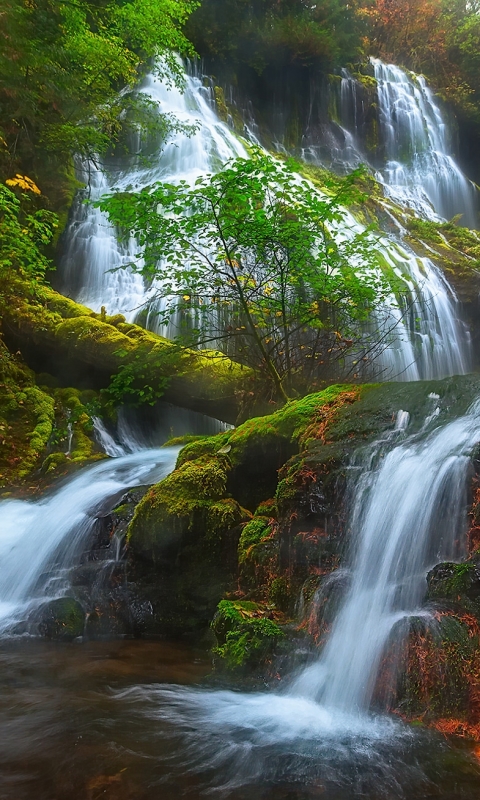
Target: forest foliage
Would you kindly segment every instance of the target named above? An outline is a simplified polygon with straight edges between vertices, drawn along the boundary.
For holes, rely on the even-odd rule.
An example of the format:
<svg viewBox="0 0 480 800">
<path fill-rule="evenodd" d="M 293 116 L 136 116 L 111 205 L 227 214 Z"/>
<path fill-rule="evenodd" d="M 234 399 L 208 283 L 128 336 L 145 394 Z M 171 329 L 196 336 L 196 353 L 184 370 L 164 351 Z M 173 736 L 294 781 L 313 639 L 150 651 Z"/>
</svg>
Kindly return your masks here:
<svg viewBox="0 0 480 800">
<path fill-rule="evenodd" d="M 360 331 L 373 310 L 392 290 L 392 285 L 379 268 L 369 228 L 349 234 L 344 206 L 360 195 L 355 186 L 355 174 L 322 193 L 295 171 L 295 164 L 265 155 L 261 150 L 253 151 L 250 158 L 235 158 L 215 174 L 198 178 L 193 187 L 183 180 L 177 185 L 159 182 L 138 192 L 119 192 L 98 202 L 128 241 L 132 235 L 138 244 L 137 261 L 130 266 L 141 272 L 149 284 L 156 279 L 159 321 L 164 325 L 183 322 L 178 335 L 184 346 L 215 346 L 240 362 L 261 371 L 277 396 L 287 400 L 293 390 L 304 390 L 330 375 L 333 363 L 354 364 L 358 347 L 368 348 Z"/>
<path fill-rule="evenodd" d="M 126 124 L 144 122 L 152 110 L 150 101 L 134 90 L 144 72 L 158 55 L 157 69 L 172 80 L 182 84 L 182 73 L 175 53 L 193 53 L 193 48 L 181 30 L 186 20 L 197 4 L 196 0 L 131 0 L 127 2 L 96 0 L 4 0 L 0 13 L 0 173 L 4 178 L 21 171 L 30 175 L 44 188 L 57 180 L 62 166 L 69 170 L 73 154 L 86 158 L 101 155 L 118 140 Z"/>
<path fill-rule="evenodd" d="M 141 76 L 154 65 L 164 77 L 182 86 L 182 74 L 176 54 L 204 57 L 229 63 L 232 70 L 244 65 L 258 74 L 269 68 L 300 67 L 323 75 L 373 54 L 424 73 L 465 118 L 480 128 L 480 12 L 478 0 L 321 0 L 167 0 L 4 0 L 0 12 L 0 178 L 4 180 L 18 173 L 31 176 L 56 209 L 67 204 L 75 187 L 71 157 L 95 158 L 118 145 L 132 128 L 154 126 L 163 139 L 179 122 L 160 114 L 146 95 L 135 91 Z"/>
</svg>

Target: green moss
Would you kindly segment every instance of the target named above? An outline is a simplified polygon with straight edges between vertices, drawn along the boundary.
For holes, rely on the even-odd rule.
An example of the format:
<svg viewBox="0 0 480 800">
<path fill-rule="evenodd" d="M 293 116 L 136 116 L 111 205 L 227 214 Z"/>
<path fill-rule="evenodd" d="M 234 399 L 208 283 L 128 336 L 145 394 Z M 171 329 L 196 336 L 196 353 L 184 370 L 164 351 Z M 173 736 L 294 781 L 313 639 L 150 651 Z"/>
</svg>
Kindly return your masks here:
<svg viewBox="0 0 480 800">
<path fill-rule="evenodd" d="M 378 88 L 377 80 L 373 76 L 359 72 L 353 72 L 351 76 L 367 90 L 371 92 L 376 92 Z"/>
<path fill-rule="evenodd" d="M 265 517 L 255 517 L 243 527 L 238 546 L 238 561 L 241 566 L 249 558 L 252 548 L 268 536 L 270 532 L 269 519 Z"/>
<path fill-rule="evenodd" d="M 290 583 L 285 576 L 278 576 L 273 579 L 269 587 L 268 594 L 268 601 L 273 604 L 282 611 L 286 611 L 290 605 L 292 600 L 292 595 Z"/>
<path fill-rule="evenodd" d="M 438 243 L 442 243 L 442 239 L 439 232 L 439 224 L 431 221 L 424 220 L 414 217 L 409 219 L 407 223 L 408 230 L 413 234 L 423 239 L 428 242 Z"/>
<path fill-rule="evenodd" d="M 299 439 L 312 420 L 316 412 L 325 405 L 331 403 L 345 392 L 356 388 L 350 385 L 334 384 L 320 392 L 308 395 L 301 399 L 289 402 L 282 408 L 269 416 L 254 418 L 247 421 L 230 433 L 226 434 L 227 440 L 232 449 L 230 456 L 232 463 L 240 459 L 243 450 L 251 444 L 253 439 L 258 438 L 266 439 L 280 437 L 291 442 Z"/>
<path fill-rule="evenodd" d="M 209 537 L 218 540 L 220 534 L 233 528 L 239 524 L 246 517 L 246 512 L 240 507 L 236 501 L 231 498 L 227 498 L 211 503 L 207 509 L 206 532 Z"/>
<path fill-rule="evenodd" d="M 51 639 L 70 640 L 83 635 L 85 624 L 85 613 L 79 603 L 72 598 L 66 597 L 49 602 L 41 610 L 41 618 L 39 624 L 39 630 L 41 634 Z"/>
<path fill-rule="evenodd" d="M 271 659 L 277 642 L 285 636 L 284 632 L 275 621 L 265 616 L 269 610 L 257 603 L 222 600 L 218 606 L 217 612 L 212 623 L 212 627 L 217 638 L 218 644 L 213 651 L 218 663 L 230 671 L 240 671 L 246 668 L 257 668 L 263 666 L 267 660 Z"/>
<path fill-rule="evenodd" d="M 204 455 L 196 459 L 184 461 L 177 469 L 161 482 L 150 489 L 137 507 L 133 518 L 129 526 L 127 536 L 131 546 L 138 551 L 154 554 L 188 531 L 194 530 L 200 536 L 205 536 L 213 543 L 221 538 L 222 534 L 239 524 L 244 519 L 246 513 L 235 500 L 228 496 L 226 489 L 230 466 L 227 456 Z"/>
<path fill-rule="evenodd" d="M 0 486 L 17 483 L 27 478 L 38 465 L 42 454 L 45 450 L 53 429 L 55 413 L 53 398 L 35 385 L 34 375 L 22 362 L 18 356 L 13 356 L 0 340 Z"/>
<path fill-rule="evenodd" d="M 245 392 L 249 382 L 255 380 L 252 370 L 234 362 L 218 351 L 208 350 L 198 351 L 180 347 L 171 341 L 133 325 L 128 325 L 121 321 L 121 316 L 96 315 L 88 309 L 58 294 L 48 287 L 40 284 L 34 286 L 14 275 L 2 284 L 2 300 L 4 307 L 4 323 L 24 341 L 35 340 L 37 350 L 47 351 L 52 360 L 58 363 L 67 362 L 67 370 L 73 371 L 76 364 L 84 382 L 92 375 L 96 385 L 116 380 L 114 388 L 119 391 L 122 387 L 134 390 L 139 401 L 151 402 L 153 396 L 168 389 L 168 399 L 181 405 L 185 397 L 198 410 L 203 404 L 214 414 L 220 406 L 227 406 L 226 418 L 235 418 L 239 402 L 236 398 L 237 393 Z"/>
<path fill-rule="evenodd" d="M 262 516 L 270 518 L 275 518 L 277 514 L 277 508 L 275 499 L 271 498 L 261 503 L 260 504 L 255 511 L 255 516 Z"/>
<path fill-rule="evenodd" d="M 214 94 L 217 111 L 218 115 L 223 122 L 228 122 L 229 115 L 228 108 L 226 103 L 223 89 L 218 86 L 214 86 Z"/>
<path fill-rule="evenodd" d="M 228 440 L 228 434 L 221 433 L 215 436 L 207 437 L 195 438 L 195 440 L 186 444 L 179 454 L 177 462 L 177 468 L 186 462 L 195 460 L 205 455 L 212 455 L 222 448 Z"/>
</svg>

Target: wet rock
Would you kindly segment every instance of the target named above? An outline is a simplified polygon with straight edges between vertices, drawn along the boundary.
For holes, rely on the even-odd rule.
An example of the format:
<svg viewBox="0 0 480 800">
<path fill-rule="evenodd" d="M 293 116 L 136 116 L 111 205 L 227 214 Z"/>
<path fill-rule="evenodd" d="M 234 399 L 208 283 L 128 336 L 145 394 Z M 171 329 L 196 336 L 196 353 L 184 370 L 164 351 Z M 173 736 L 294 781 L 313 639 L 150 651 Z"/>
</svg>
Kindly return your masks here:
<svg viewBox="0 0 480 800">
<path fill-rule="evenodd" d="M 427 599 L 438 602 L 442 601 L 447 604 L 461 607 L 466 611 L 480 612 L 480 556 L 476 557 L 460 563 L 442 563 L 434 567 L 427 575 Z"/>
<path fill-rule="evenodd" d="M 83 635 L 85 624 L 85 614 L 84 610 L 78 601 L 71 597 L 65 597 L 50 601 L 40 609 L 38 627 L 39 633 L 47 638 L 61 640 L 72 640 Z"/>
</svg>

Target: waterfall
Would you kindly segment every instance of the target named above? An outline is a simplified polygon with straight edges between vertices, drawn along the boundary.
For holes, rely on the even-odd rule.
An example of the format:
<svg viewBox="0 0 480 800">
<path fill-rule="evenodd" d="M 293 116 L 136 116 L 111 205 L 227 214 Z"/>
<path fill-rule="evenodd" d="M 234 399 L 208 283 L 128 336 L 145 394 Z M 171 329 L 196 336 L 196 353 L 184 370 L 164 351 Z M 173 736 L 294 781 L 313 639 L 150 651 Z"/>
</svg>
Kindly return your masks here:
<svg viewBox="0 0 480 800">
<path fill-rule="evenodd" d="M 123 168 L 104 168 L 91 162 L 78 165 L 79 180 L 87 184 L 87 191 L 79 193 L 65 238 L 67 243 L 61 267 L 61 291 L 67 295 L 73 293 L 76 300 L 97 311 L 104 305 L 109 314 L 123 313 L 129 321 L 133 321 L 149 299 L 155 295 L 155 287 L 146 287 L 141 275 L 123 267 L 135 261 L 136 246 L 134 240 L 125 245 L 119 242 L 114 229 L 101 211 L 83 203 L 86 196 L 93 201 L 115 188 L 121 190 L 130 187 L 139 188 L 161 180 L 176 183 L 184 180 L 193 185 L 198 176 L 218 170 L 230 157 L 248 157 L 245 148 L 225 123 L 220 120 L 215 112 L 211 89 L 202 82 L 202 77 L 195 74 L 185 74 L 186 89 L 183 93 L 177 88 L 161 82 L 154 74 L 149 74 L 139 89 L 158 104 L 159 112 L 175 116 L 180 122 L 198 128 L 193 135 L 179 134 L 145 164 L 139 156 L 132 164 L 125 163 Z"/>
<path fill-rule="evenodd" d="M 377 83 L 380 136 L 385 152 L 385 164 L 376 175 L 385 186 L 386 193 L 396 202 L 413 208 L 419 215 L 432 219 L 449 219 L 460 214 L 462 225 L 475 228 L 478 224 L 477 213 L 477 193 L 473 184 L 465 177 L 453 158 L 448 140 L 448 129 L 436 100 L 424 77 L 412 73 L 408 76 L 400 67 L 371 58 Z"/>
<path fill-rule="evenodd" d="M 378 253 L 379 263 L 396 275 L 404 285 L 401 299 L 392 295 L 375 316 L 380 344 L 374 349 L 375 361 L 373 376 L 386 380 L 412 380 L 444 377 L 468 372 L 470 368 L 470 348 L 468 332 L 459 319 L 458 304 L 452 288 L 430 259 L 416 257 L 407 244 L 387 235 L 378 233 L 371 237 L 372 249 Z M 173 114 L 183 123 L 198 126 L 193 136 L 180 134 L 147 166 L 138 158 L 131 164 L 109 172 L 91 164 L 82 166 L 89 176 L 89 194 L 93 200 L 115 187 L 119 189 L 139 188 L 158 180 L 193 182 L 200 175 L 216 170 L 231 157 L 248 157 L 244 146 L 229 128 L 216 114 L 210 88 L 196 74 L 186 74 L 186 92 L 162 83 L 153 75 L 147 77 L 140 89 L 157 102 L 162 113 Z M 102 212 L 82 203 L 78 198 L 66 236 L 67 246 L 61 269 L 62 291 L 97 311 L 104 305 L 109 314 L 120 313 L 163 335 L 173 335 L 174 329 L 159 326 L 156 310 L 166 301 L 155 299 L 160 283 L 147 286 L 139 274 L 122 267 L 135 261 L 136 246 L 134 240 L 124 245 L 118 241 L 114 230 Z M 364 230 L 364 226 L 345 209 L 343 223 L 332 227 L 332 234 L 340 241 Z M 352 94 L 354 81 L 345 74 L 341 84 L 348 83 L 349 89 L 343 91 L 344 106 Z M 372 371 L 359 369 L 353 370 L 360 377 L 372 378 Z"/>
<path fill-rule="evenodd" d="M 350 530 L 353 547 L 351 558 L 351 585 L 319 662 L 306 669 L 293 684 L 292 692 L 316 698 L 328 708 L 338 708 L 351 713 L 368 710 L 381 657 L 393 628 L 400 620 L 419 613 L 426 586 L 425 576 L 429 568 L 441 561 L 458 560 L 465 555 L 465 542 L 459 534 L 466 528 L 466 489 L 472 449 L 480 437 L 480 403 L 476 402 L 466 415 L 430 433 L 425 440 L 414 434 L 385 453 L 385 442 L 378 443 L 370 454 L 371 466 L 364 462 L 354 471 L 356 487 L 353 500 Z M 398 436 L 402 429 L 400 424 L 392 436 Z"/>
<path fill-rule="evenodd" d="M 0 502 L 1 529 L 0 534 L 0 559 L 2 567 L 0 575 L 0 632 L 9 631 L 20 619 L 24 619 L 32 609 L 49 599 L 64 596 L 68 589 L 68 574 L 70 569 L 78 564 L 79 558 L 92 531 L 98 512 L 107 504 L 120 498 L 127 488 L 158 482 L 174 469 L 179 447 L 147 450 L 106 461 L 84 469 L 77 475 L 69 479 L 52 494 L 37 502 L 10 499 Z"/>
<path fill-rule="evenodd" d="M 140 719 L 138 725 L 153 721 L 156 738 L 177 739 L 170 758 L 183 770 L 205 777 L 205 788 L 228 793 L 247 786 L 289 785 L 330 787 L 333 797 L 362 796 L 404 798 L 403 788 L 411 780 L 424 788 L 429 783 L 421 767 L 422 734 L 383 714 L 372 713 L 370 705 L 382 654 L 399 621 L 428 614 L 421 606 L 426 589 L 426 573 L 437 561 L 465 556 L 466 522 L 466 489 L 472 451 L 480 439 L 480 400 L 464 416 L 438 426 L 437 395 L 430 395 L 434 407 L 419 432 L 408 434 L 409 413 L 399 410 L 394 429 L 370 447 L 360 460 L 353 460 L 351 482 L 353 497 L 350 525 L 352 549 L 347 567 L 340 570 L 342 583 L 350 581 L 324 650 L 314 663 L 306 668 L 282 691 L 246 692 L 146 684 L 118 692 L 115 699 Z"/>
</svg>

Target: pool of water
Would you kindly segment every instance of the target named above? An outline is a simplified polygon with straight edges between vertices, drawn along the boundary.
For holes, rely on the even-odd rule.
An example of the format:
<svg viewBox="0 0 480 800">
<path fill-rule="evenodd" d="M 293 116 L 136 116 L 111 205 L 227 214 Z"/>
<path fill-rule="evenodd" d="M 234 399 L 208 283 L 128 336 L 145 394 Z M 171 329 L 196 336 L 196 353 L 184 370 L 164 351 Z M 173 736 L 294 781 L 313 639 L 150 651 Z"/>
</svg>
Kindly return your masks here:
<svg viewBox="0 0 480 800">
<path fill-rule="evenodd" d="M 480 765 L 468 746 L 454 748 L 443 738 L 384 717 L 345 717 L 304 698 L 285 695 L 281 691 L 243 692 L 235 684 L 216 686 L 211 681 L 208 655 L 188 645 L 158 641 L 121 641 L 57 644 L 25 639 L 0 641 L 0 800 L 171 800 L 183 796 L 191 798 L 222 797 L 238 800 L 307 800 L 320 796 L 326 800 L 390 800 L 427 798 L 477 800 L 480 794 Z"/>
</svg>

